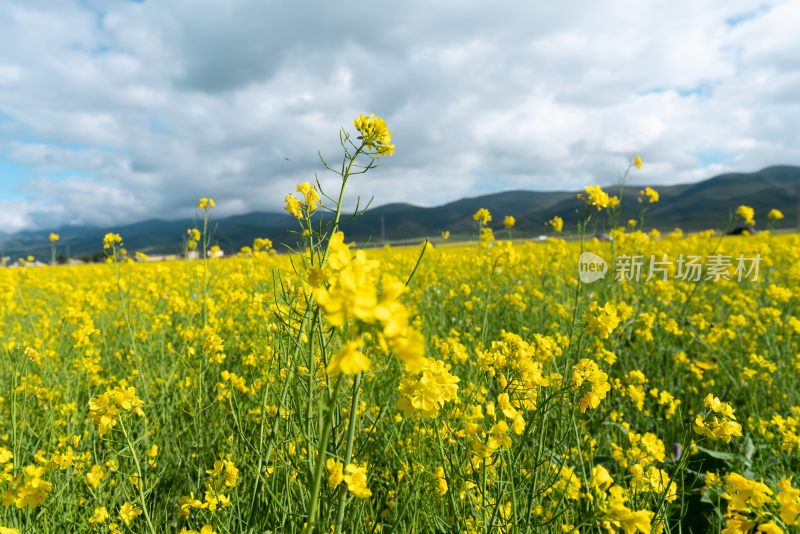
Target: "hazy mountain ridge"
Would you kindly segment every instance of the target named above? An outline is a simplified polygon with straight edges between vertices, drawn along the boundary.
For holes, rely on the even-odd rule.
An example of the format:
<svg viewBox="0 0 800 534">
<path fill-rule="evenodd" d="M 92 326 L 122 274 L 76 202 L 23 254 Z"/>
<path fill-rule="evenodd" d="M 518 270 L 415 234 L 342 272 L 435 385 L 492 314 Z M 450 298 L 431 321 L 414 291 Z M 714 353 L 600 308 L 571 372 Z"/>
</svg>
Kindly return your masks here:
<svg viewBox="0 0 800 534">
<path fill-rule="evenodd" d="M 393 203 L 371 209 L 354 221 L 348 213 L 342 216 L 342 228 L 350 239 L 380 241 L 383 235 L 389 241 L 439 236 L 444 229 L 456 236 L 470 236 L 475 230 L 471 216 L 480 207 L 488 208 L 494 216 L 493 227 L 501 228 L 504 215 L 512 215 L 517 219 L 516 236 L 545 234 L 544 222 L 557 215 L 565 220 L 565 230 L 571 229 L 584 210 L 574 191 L 507 191 L 457 200 L 437 207 L 423 207 L 402 203 Z M 743 203 L 756 209 L 758 227 L 764 228 L 767 211 L 773 208 L 781 210 L 786 217 L 779 226 L 797 228 L 800 166 L 774 166 L 752 173 L 727 173 L 696 183 L 654 187 L 661 194 L 659 203 L 648 206 L 646 226 L 667 230 L 679 227 L 688 230 L 725 227 L 731 210 Z M 0 255 L 15 257 L 31 255 L 49 259 L 50 251 L 48 236 L 53 231 L 62 236 L 57 249 L 61 255 L 68 249 L 70 257 L 89 256 L 100 251 L 103 234 L 111 231 L 121 233 L 129 250 L 151 253 L 179 253 L 187 229 L 193 227 L 196 221 L 191 219 L 168 220 L 153 219 L 114 227 L 66 226 L 52 230 L 26 231 L 10 234 L 0 233 Z M 258 237 L 269 237 L 280 249 L 280 244 L 297 242 L 296 221 L 286 213 L 254 212 L 212 220 L 213 238 L 227 253 L 235 252 Z M 641 206 L 635 197 L 644 186 L 636 185 L 624 189 L 622 221 L 636 217 Z M 604 188 L 610 193 L 619 194 L 618 186 Z"/>
</svg>

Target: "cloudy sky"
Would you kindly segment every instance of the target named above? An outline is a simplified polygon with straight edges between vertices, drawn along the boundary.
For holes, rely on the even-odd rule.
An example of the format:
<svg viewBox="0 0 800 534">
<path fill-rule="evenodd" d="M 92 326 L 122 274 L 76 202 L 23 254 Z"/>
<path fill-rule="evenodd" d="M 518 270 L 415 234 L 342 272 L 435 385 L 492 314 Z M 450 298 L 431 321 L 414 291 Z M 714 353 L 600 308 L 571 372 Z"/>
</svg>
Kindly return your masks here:
<svg viewBox="0 0 800 534">
<path fill-rule="evenodd" d="M 379 169 L 353 183 L 352 193 L 375 197 L 375 204 L 402 201 L 431 206 L 466 196 L 508 189 L 574 189 L 589 183 L 613 183 L 630 155 L 641 152 L 646 164 L 637 182 L 658 184 L 696 181 L 727 170 L 752 171 L 773 164 L 800 164 L 800 1 L 681 0 L 647 1 L 638 0 L 526 2 L 413 1 L 390 5 L 323 1 L 78 1 L 0 1 L 0 231 L 82 224 L 116 225 L 152 217 L 188 216 L 198 196 L 214 196 L 221 214 L 282 209 L 282 198 L 295 184 L 321 171 L 317 150 L 333 159 L 338 155 L 338 129 L 360 112 L 384 116 L 393 132 L 397 153 Z"/>
</svg>

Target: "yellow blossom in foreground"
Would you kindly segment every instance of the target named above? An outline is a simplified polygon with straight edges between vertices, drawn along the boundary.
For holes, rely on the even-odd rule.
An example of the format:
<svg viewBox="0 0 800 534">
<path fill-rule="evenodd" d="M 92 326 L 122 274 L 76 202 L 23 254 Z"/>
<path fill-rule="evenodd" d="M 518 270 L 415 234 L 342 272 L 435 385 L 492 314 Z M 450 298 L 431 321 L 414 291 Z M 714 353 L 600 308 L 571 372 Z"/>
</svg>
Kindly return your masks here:
<svg viewBox="0 0 800 534">
<path fill-rule="evenodd" d="M 392 275 L 384 274 L 380 279 L 381 294 L 379 298 L 377 288 L 378 262 L 367 260 L 365 253 L 359 250 L 352 258 L 348 245 L 344 244 L 342 232 L 333 235 L 329 244 L 329 257 L 326 269 L 331 275 L 328 288 L 319 282 L 312 292 L 330 325 L 341 327 L 350 321 L 358 321 L 367 325 L 378 325 L 381 329 L 381 344 L 402 361 L 407 372 L 415 373 L 423 369 L 425 341 L 422 335 L 408 324 L 408 311 L 398 298 L 406 291 L 405 284 Z M 362 355 L 356 354 L 357 344 L 346 347 L 331 363 L 329 372 L 333 374 L 345 373 L 349 374 L 367 369 L 368 359 Z"/>
<path fill-rule="evenodd" d="M 754 225 L 755 223 L 754 217 L 755 213 L 754 209 L 752 207 L 745 205 L 739 205 L 736 210 L 736 215 L 742 219 L 744 223 L 750 225 Z"/>
<path fill-rule="evenodd" d="M 0 492 L 0 505 L 9 506 L 13 504 L 18 508 L 33 508 L 39 506 L 48 496 L 53 488 L 52 484 L 42 478 L 45 473 L 44 467 L 33 465 L 27 465 L 22 470 L 20 474 L 10 480 L 11 485 L 8 491 Z"/>
<path fill-rule="evenodd" d="M 730 442 L 732 437 L 742 437 L 742 427 L 736 420 L 733 407 L 728 403 L 720 401 L 720 399 L 710 394 L 704 398 L 704 406 L 710 410 L 710 414 L 707 416 L 696 415 L 693 426 L 695 433 L 715 439 L 722 439 L 726 442 Z"/>
<path fill-rule="evenodd" d="M 754 509 L 759 509 L 771 501 L 772 490 L 762 482 L 751 480 L 737 473 L 733 472 L 726 475 L 723 497 L 728 501 L 728 511 L 735 511 L 748 512 Z"/>
<path fill-rule="evenodd" d="M 643 163 L 642 159 L 640 155 L 636 155 L 633 159 L 633 164 L 637 169 L 641 169 L 643 167 Z"/>
<path fill-rule="evenodd" d="M 328 488 L 332 489 L 338 486 L 344 479 L 343 464 L 331 458 L 327 458 L 325 466 L 328 473 L 327 484 Z"/>
<path fill-rule="evenodd" d="M 788 526 L 796 526 L 800 527 L 800 489 L 796 488 L 791 485 L 791 478 L 780 480 L 777 486 L 780 491 L 775 500 L 780 504 L 780 510 L 779 514 L 782 521 Z"/>
<path fill-rule="evenodd" d="M 591 487 L 604 492 L 610 488 L 614 481 L 606 468 L 599 464 L 592 469 L 592 475 L 590 485 Z"/>
<path fill-rule="evenodd" d="M 722 439 L 726 442 L 730 442 L 732 437 L 742 437 L 742 427 L 738 422 L 730 420 L 724 420 L 720 421 L 717 417 L 711 417 L 705 420 L 702 416 L 697 415 L 694 421 L 693 428 L 697 434 L 715 439 Z"/>
<path fill-rule="evenodd" d="M 138 517 L 142 514 L 142 509 L 127 502 L 120 507 L 119 512 L 119 516 L 122 521 L 128 526 Z"/>
<path fill-rule="evenodd" d="M 729 418 L 735 418 L 734 413 L 735 411 L 731 404 L 723 402 L 717 397 L 709 394 L 704 399 L 704 406 L 716 413 L 720 414 L 724 417 Z"/>
<path fill-rule="evenodd" d="M 620 530 L 626 534 L 633 534 L 637 532 L 646 534 L 651 532 L 651 523 L 654 513 L 646 510 L 634 511 L 625 506 L 626 497 L 624 489 L 619 486 L 614 486 L 609 489 L 607 505 L 605 507 L 605 520 L 613 527 Z"/>
<path fill-rule="evenodd" d="M 351 463 L 347 465 L 344 471 L 345 473 L 343 480 L 347 485 L 348 489 L 356 498 L 368 498 L 373 494 L 367 486 L 367 464 L 356 465 Z"/>
<path fill-rule="evenodd" d="M 326 370 L 329 375 L 333 376 L 337 376 L 341 374 L 348 375 L 354 375 L 370 369 L 371 362 L 367 356 L 365 356 L 361 350 L 364 344 L 363 340 L 359 338 L 348 342 L 344 346 L 330 361 Z"/>
<path fill-rule="evenodd" d="M 0 534 L 20 534 L 20 532 L 18 529 L 14 528 L 0 526 Z"/>
</svg>

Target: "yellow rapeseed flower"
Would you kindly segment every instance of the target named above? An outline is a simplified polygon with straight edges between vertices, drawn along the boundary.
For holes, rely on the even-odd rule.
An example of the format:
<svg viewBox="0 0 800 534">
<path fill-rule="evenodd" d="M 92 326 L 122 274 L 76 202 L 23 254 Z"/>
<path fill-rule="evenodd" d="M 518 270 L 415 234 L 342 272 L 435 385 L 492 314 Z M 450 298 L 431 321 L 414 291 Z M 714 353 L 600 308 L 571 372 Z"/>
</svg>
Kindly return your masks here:
<svg viewBox="0 0 800 534">
<path fill-rule="evenodd" d="M 616 207 L 619 203 L 618 197 L 609 195 L 598 185 L 593 186 L 586 186 L 584 190 L 585 194 L 579 194 L 578 199 L 583 200 L 587 206 L 595 207 L 599 211 L 603 209 Z"/>
<path fill-rule="evenodd" d="M 197 206 L 198 209 L 207 210 L 215 207 L 215 201 L 211 198 L 203 197 L 198 201 Z"/>
<path fill-rule="evenodd" d="M 98 426 L 98 432 L 101 437 L 110 429 L 116 426 L 120 413 L 131 411 L 140 416 L 145 416 L 141 407 L 143 403 L 136 395 L 134 387 L 127 388 L 113 388 L 93 398 L 89 402 L 89 415 Z"/>
<path fill-rule="evenodd" d="M 780 210 L 776 209 L 771 209 L 768 213 L 767 217 L 769 220 L 776 221 L 784 219 L 784 215 Z"/>
<path fill-rule="evenodd" d="M 103 249 L 112 249 L 116 245 L 122 246 L 123 241 L 122 237 L 118 234 L 114 233 L 108 233 L 104 235 L 103 244 Z"/>
<path fill-rule="evenodd" d="M 752 207 L 745 205 L 739 205 L 736 210 L 736 215 L 742 219 L 744 223 L 750 225 L 754 225 L 755 223 L 754 217 L 755 213 L 754 209 Z"/>
<path fill-rule="evenodd" d="M 312 212 L 317 209 L 320 198 L 319 194 L 314 186 L 307 181 L 305 181 L 296 186 L 297 191 L 301 193 L 304 198 L 304 202 L 308 212 Z"/>
<path fill-rule="evenodd" d="M 330 361 L 326 370 L 330 376 L 337 376 L 341 374 L 348 375 L 354 375 L 370 369 L 371 363 L 368 357 L 364 355 L 361 350 L 364 344 L 361 338 L 346 342 L 344 346 Z"/>
<path fill-rule="evenodd" d="M 659 201 L 660 197 L 659 193 L 655 190 L 648 186 L 639 192 L 638 202 L 656 203 Z"/>
<path fill-rule="evenodd" d="M 563 219 L 559 216 L 555 216 L 546 223 L 546 224 L 552 228 L 554 232 L 558 233 L 562 232 L 564 223 Z"/>
<path fill-rule="evenodd" d="M 92 517 L 90 517 L 89 522 L 91 524 L 100 524 L 104 523 L 110 519 L 110 515 L 106 507 L 99 507 L 94 510 Z"/>
<path fill-rule="evenodd" d="M 348 489 L 355 497 L 364 499 L 369 497 L 373 494 L 367 486 L 367 464 L 365 463 L 357 465 L 351 463 L 346 466 L 343 479 L 346 484 Z"/>
<path fill-rule="evenodd" d="M 119 511 L 119 515 L 120 519 L 124 522 L 126 526 L 130 526 L 133 521 L 143 513 L 142 509 L 127 502 L 120 507 Z"/>
<path fill-rule="evenodd" d="M 473 214 L 472 218 L 476 221 L 481 225 L 485 225 L 489 223 L 492 219 L 491 214 L 488 209 L 480 208 Z"/>
<path fill-rule="evenodd" d="M 286 204 L 285 208 L 288 213 L 295 217 L 299 219 L 303 217 L 301 202 L 292 194 L 288 194 L 284 200 Z"/>
<path fill-rule="evenodd" d="M 375 150 L 378 156 L 389 155 L 393 155 L 395 147 L 391 144 L 392 132 L 388 130 L 386 123 L 383 119 L 372 114 L 368 116 L 361 114 L 354 120 L 354 126 L 361 134 L 359 137 L 367 148 Z"/>
</svg>

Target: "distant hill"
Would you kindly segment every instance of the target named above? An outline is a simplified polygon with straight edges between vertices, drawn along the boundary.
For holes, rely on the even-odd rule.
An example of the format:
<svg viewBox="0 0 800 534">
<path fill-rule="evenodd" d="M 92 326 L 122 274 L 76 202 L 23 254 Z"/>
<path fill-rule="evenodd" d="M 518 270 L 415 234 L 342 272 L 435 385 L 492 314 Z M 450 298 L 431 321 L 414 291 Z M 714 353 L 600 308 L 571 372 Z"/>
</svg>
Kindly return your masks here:
<svg viewBox="0 0 800 534">
<path fill-rule="evenodd" d="M 441 206 L 428 208 L 398 203 L 372 208 L 354 221 L 348 214 L 342 217 L 342 228 L 350 239 L 394 242 L 438 236 L 446 229 L 455 237 L 471 237 L 475 230 L 471 215 L 480 207 L 489 209 L 494 216 L 493 227 L 501 228 L 504 215 L 513 215 L 517 221 L 515 236 L 537 235 L 547 231 L 543 223 L 557 215 L 565 219 L 565 230 L 573 228 L 583 209 L 576 197 L 577 191 L 536 192 L 532 191 L 509 191 L 455 201 Z M 712 228 L 724 230 L 730 211 L 740 204 L 750 205 L 756 210 L 758 226 L 764 228 L 766 214 L 772 207 L 780 210 L 787 216 L 778 226 L 798 229 L 798 195 L 800 191 L 800 166 L 774 166 L 752 173 L 732 173 L 717 176 L 698 183 L 655 187 L 660 194 L 660 202 L 648 208 L 646 224 L 649 228 L 694 230 Z M 33 255 L 39 258 L 50 258 L 48 235 L 52 230 L 60 234 L 59 253 L 69 250 L 70 257 L 90 256 L 100 252 L 103 235 L 111 230 L 122 235 L 129 250 L 150 253 L 179 253 L 187 229 L 194 226 L 194 220 L 153 220 L 109 228 L 82 226 L 68 226 L 46 231 L 24 231 L 12 234 L 0 234 L 0 255 L 15 257 Z M 277 245 L 297 242 L 296 221 L 287 214 L 256 212 L 213 220 L 214 240 L 227 252 L 235 252 L 258 237 L 268 237 Z M 636 217 L 640 206 L 635 199 L 642 186 L 629 186 L 624 190 L 622 221 Z M 618 194 L 617 187 L 605 187 L 609 193 Z"/>
</svg>

